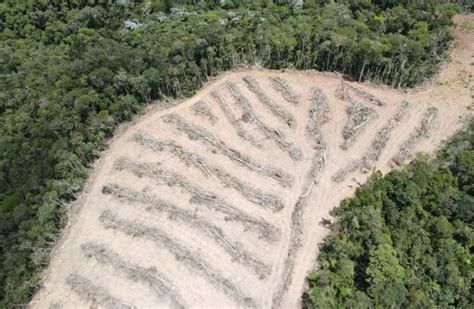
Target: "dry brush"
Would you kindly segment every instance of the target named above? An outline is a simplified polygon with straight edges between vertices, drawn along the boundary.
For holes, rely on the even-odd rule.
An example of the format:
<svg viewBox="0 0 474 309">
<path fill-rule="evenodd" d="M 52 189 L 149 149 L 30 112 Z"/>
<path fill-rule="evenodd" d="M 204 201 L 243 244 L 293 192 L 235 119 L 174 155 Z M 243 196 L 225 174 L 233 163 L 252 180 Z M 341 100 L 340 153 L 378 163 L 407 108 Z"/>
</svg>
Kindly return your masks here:
<svg viewBox="0 0 474 309">
<path fill-rule="evenodd" d="M 249 252 L 242 248 L 241 244 L 230 239 L 226 236 L 222 229 L 201 217 L 197 217 L 193 211 L 180 208 L 170 202 L 158 198 L 141 192 L 132 190 L 113 184 L 108 184 L 103 187 L 103 194 L 109 194 L 122 201 L 124 200 L 130 203 L 139 203 L 147 206 L 145 210 L 149 212 L 157 212 L 167 214 L 169 218 L 174 220 L 178 219 L 187 225 L 201 232 L 205 235 L 210 237 L 226 252 L 231 256 L 233 260 L 251 269 L 263 280 L 270 272 L 270 267 L 256 258 Z"/>
<path fill-rule="evenodd" d="M 283 133 L 275 129 L 272 129 L 265 124 L 260 121 L 246 97 L 242 95 L 236 85 L 232 83 L 227 83 L 227 87 L 229 91 L 243 111 L 243 118 L 255 125 L 260 132 L 267 138 L 271 140 L 283 151 L 287 153 L 293 160 L 298 161 L 303 160 L 303 155 L 301 150 L 297 148 L 294 144 L 288 141 L 287 140 Z"/>
<path fill-rule="evenodd" d="M 218 104 L 222 112 L 228 121 L 233 127 L 239 137 L 248 142 L 254 146 L 258 148 L 262 148 L 262 144 L 256 140 L 254 136 L 247 132 L 243 127 L 240 120 L 235 118 L 236 117 L 228 105 L 222 97 L 215 91 L 210 94 L 215 100 Z"/>
<path fill-rule="evenodd" d="M 277 91 L 281 93 L 284 99 L 289 102 L 296 104 L 298 103 L 298 99 L 297 96 L 291 87 L 290 87 L 288 82 L 284 79 L 280 77 L 271 77 L 270 79 L 272 83 L 273 88 Z"/>
<path fill-rule="evenodd" d="M 149 148 L 155 151 L 166 151 L 172 154 L 185 163 L 198 169 L 205 175 L 225 185 L 233 188 L 249 201 L 255 204 L 274 211 L 280 211 L 284 206 L 281 199 L 272 194 L 262 192 L 261 190 L 231 175 L 221 168 L 211 164 L 200 155 L 188 151 L 171 141 L 164 141 L 156 139 L 145 133 L 139 132 L 134 135 L 134 140 L 141 145 Z"/>
<path fill-rule="evenodd" d="M 412 151 L 415 147 L 422 139 L 427 138 L 430 130 L 433 126 L 438 114 L 438 109 L 434 107 L 430 107 L 424 114 L 419 126 L 415 130 L 415 132 L 411 134 L 407 140 L 402 144 L 398 153 L 392 160 L 397 164 L 402 164 L 408 157 Z"/>
<path fill-rule="evenodd" d="M 353 100 L 349 93 L 348 89 L 349 90 L 356 94 L 358 97 L 368 102 L 377 106 L 384 106 L 385 104 L 384 102 L 373 95 L 369 93 L 364 90 L 345 82 L 343 79 L 341 87 L 343 87 L 342 91 L 346 99 L 350 101 Z"/>
<path fill-rule="evenodd" d="M 348 120 L 343 130 L 343 138 L 344 140 L 341 146 L 340 145 L 341 149 L 346 150 L 350 147 L 362 130 L 368 123 L 377 118 L 377 113 L 373 109 L 366 106 L 356 101 L 351 101 L 349 107 L 347 107 L 346 112 Z"/>
<path fill-rule="evenodd" d="M 193 111 L 198 115 L 207 119 L 211 122 L 210 123 L 214 124 L 217 122 L 217 118 L 212 112 L 212 111 L 206 102 L 202 101 L 197 101 L 192 107 Z"/>
<path fill-rule="evenodd" d="M 266 95 L 261 88 L 257 80 L 251 76 L 247 76 L 243 78 L 243 79 L 247 85 L 247 88 L 256 95 L 260 102 L 264 104 L 274 115 L 282 121 L 289 127 L 293 127 L 295 123 L 294 117 L 286 110 L 275 102 L 274 103 L 273 99 Z"/>
<path fill-rule="evenodd" d="M 249 169 L 250 170 L 276 180 L 284 187 L 291 187 L 294 182 L 294 177 L 281 169 L 266 165 L 261 164 L 235 149 L 228 146 L 222 141 L 203 127 L 192 124 L 186 121 L 176 114 L 170 114 L 163 117 L 165 122 L 174 124 L 177 128 L 177 129 L 185 132 L 191 140 L 199 140 L 212 147 L 233 161 Z"/>
<path fill-rule="evenodd" d="M 116 253 L 101 244 L 96 244 L 89 242 L 81 245 L 81 250 L 84 255 L 89 258 L 93 258 L 101 264 L 110 266 L 117 272 L 125 274 L 129 280 L 147 285 L 156 295 L 157 299 L 161 302 L 169 301 L 173 308 L 185 308 L 186 305 L 180 294 L 177 293 L 173 283 L 162 273 L 158 271 L 155 267 L 151 267 L 145 268 L 127 261 Z"/>
<path fill-rule="evenodd" d="M 336 182 L 341 182 L 345 179 L 347 175 L 357 170 L 363 171 L 372 169 L 379 158 L 382 151 L 385 147 L 391 135 L 392 130 L 401 122 L 407 113 L 409 105 L 407 101 L 403 101 L 395 113 L 387 122 L 376 134 L 375 138 L 371 141 L 371 148 L 365 152 L 362 158 L 352 161 L 346 166 L 337 171 L 332 177 L 332 180 Z"/>
<path fill-rule="evenodd" d="M 66 279 L 66 284 L 83 300 L 88 303 L 97 304 L 105 308 L 116 309 L 133 309 L 134 307 L 123 302 L 113 297 L 103 288 L 94 284 L 92 281 L 76 273 L 74 273 L 69 275 Z"/>
<path fill-rule="evenodd" d="M 190 183 L 181 175 L 171 171 L 146 163 L 135 162 L 124 158 L 117 160 L 114 165 L 116 169 L 131 172 L 139 177 L 145 176 L 155 181 L 159 185 L 165 184 L 172 187 L 177 186 L 183 191 L 191 195 L 189 202 L 192 204 L 196 204 L 205 206 L 211 210 L 219 212 L 226 215 L 225 220 L 238 222 L 244 226 L 245 230 L 250 230 L 258 233 L 259 237 L 267 241 L 272 242 L 277 241 L 280 236 L 280 230 L 262 218 L 255 218 L 249 215 L 227 202 L 222 198 L 215 194 L 204 190 Z"/>
<path fill-rule="evenodd" d="M 305 177 L 301 193 L 291 213 L 290 232 L 290 237 L 287 254 L 284 261 L 283 268 L 277 288 L 272 297 L 272 308 L 280 308 L 283 298 L 292 282 L 297 253 L 303 244 L 304 228 L 303 216 L 305 207 L 307 206 L 309 197 L 314 187 L 319 181 L 326 163 L 328 148 L 322 137 L 320 130 L 322 125 L 325 123 L 328 112 L 326 98 L 321 89 L 317 88 L 313 89 L 312 103 L 308 117 L 308 124 L 306 128 L 307 135 L 312 142 L 315 150 L 310 169 Z"/>
<path fill-rule="evenodd" d="M 164 248 L 174 255 L 177 261 L 182 264 L 191 271 L 200 275 L 217 289 L 221 291 L 228 297 L 242 307 L 257 308 L 255 301 L 249 297 L 231 280 L 224 277 L 221 272 L 214 268 L 205 261 L 198 252 L 190 250 L 162 231 L 161 229 L 147 226 L 143 224 L 118 218 L 113 212 L 105 210 L 101 215 L 100 220 L 105 228 L 112 229 L 133 237 L 143 238 L 151 241 Z"/>
</svg>

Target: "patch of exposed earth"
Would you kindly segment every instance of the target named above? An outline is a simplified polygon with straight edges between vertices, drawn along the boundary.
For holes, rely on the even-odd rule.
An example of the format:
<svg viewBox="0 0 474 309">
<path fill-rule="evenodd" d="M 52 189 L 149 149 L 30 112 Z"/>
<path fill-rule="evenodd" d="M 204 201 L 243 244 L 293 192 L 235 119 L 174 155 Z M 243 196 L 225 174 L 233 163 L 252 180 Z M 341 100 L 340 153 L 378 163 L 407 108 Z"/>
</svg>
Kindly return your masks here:
<svg viewBox="0 0 474 309">
<path fill-rule="evenodd" d="M 463 126 L 464 120 L 472 116 L 474 35 L 457 26 L 451 62 L 444 67 L 438 78 L 429 85 L 406 92 L 343 80 L 338 75 L 313 72 L 246 70 L 224 74 L 187 101 L 168 109 L 151 111 L 122 129 L 99 161 L 80 200 L 74 205 L 69 224 L 55 250 L 41 288 L 30 305 L 37 308 L 53 307 L 76 308 L 94 305 L 113 308 L 192 307 L 233 307 L 298 308 L 307 273 L 313 268 L 319 244 L 329 232 L 320 222 L 346 197 L 376 169 L 386 172 L 409 160 L 419 151 L 432 153 L 448 138 Z M 473 22 L 472 16 L 457 16 L 456 23 Z"/>
</svg>

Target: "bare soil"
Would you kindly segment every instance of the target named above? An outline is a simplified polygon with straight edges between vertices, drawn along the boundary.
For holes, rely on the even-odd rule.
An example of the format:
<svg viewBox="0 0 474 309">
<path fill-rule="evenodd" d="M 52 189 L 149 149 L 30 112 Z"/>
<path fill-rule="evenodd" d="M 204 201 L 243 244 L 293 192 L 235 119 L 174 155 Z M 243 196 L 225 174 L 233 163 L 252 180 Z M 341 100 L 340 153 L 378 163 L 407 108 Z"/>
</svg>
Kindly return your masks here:
<svg viewBox="0 0 474 309">
<path fill-rule="evenodd" d="M 138 308 L 181 307 L 229 308 L 233 307 L 284 308 L 299 308 L 306 275 L 313 269 L 319 245 L 329 231 L 320 223 L 343 198 L 351 196 L 358 184 L 363 183 L 374 168 L 385 173 L 398 166 L 395 162 L 407 162 L 419 151 L 432 154 L 472 116 L 474 35 L 458 27 L 454 28 L 455 42 L 450 61 L 430 84 L 413 90 L 402 91 L 360 83 L 343 81 L 339 75 L 309 71 L 272 71 L 260 69 L 247 69 L 224 74 L 187 101 L 167 109 L 152 108 L 144 116 L 121 128 L 97 164 L 80 200 L 73 205 L 68 225 L 55 249 L 41 287 L 30 304 L 34 308 L 134 307 Z M 456 16 L 456 25 L 474 21 L 472 16 Z"/>
</svg>

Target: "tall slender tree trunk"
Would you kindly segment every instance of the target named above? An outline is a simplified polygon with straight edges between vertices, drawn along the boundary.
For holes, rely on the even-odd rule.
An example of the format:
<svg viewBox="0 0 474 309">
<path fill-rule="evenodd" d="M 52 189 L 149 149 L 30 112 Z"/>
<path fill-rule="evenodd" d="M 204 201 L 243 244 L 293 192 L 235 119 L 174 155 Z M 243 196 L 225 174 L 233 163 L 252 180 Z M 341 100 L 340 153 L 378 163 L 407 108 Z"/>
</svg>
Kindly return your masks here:
<svg viewBox="0 0 474 309">
<path fill-rule="evenodd" d="M 361 82 L 365 69 L 367 63 L 366 59 L 364 59 L 363 66 L 359 76 L 359 82 Z"/>
</svg>

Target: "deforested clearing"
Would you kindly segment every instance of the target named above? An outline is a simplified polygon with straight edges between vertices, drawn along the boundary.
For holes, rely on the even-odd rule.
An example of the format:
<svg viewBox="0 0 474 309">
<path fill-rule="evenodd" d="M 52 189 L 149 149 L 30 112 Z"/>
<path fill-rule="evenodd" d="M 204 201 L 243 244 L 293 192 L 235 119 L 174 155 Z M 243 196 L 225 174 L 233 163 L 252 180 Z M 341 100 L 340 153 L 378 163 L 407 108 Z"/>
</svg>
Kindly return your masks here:
<svg viewBox="0 0 474 309">
<path fill-rule="evenodd" d="M 310 71 L 301 72 L 248 69 L 223 74 L 187 101 L 167 109 L 151 108 L 147 114 L 124 127 L 98 162 L 79 201 L 73 205 L 69 223 L 53 253 L 52 259 L 40 289 L 30 304 L 33 308 L 45 308 L 59 304 L 66 308 L 82 308 L 90 306 L 147 308 L 160 307 L 219 307 L 294 308 L 299 306 L 307 274 L 313 267 L 319 244 L 329 231 L 320 222 L 330 218 L 329 211 L 353 193 L 358 183 L 364 182 L 372 168 L 386 172 L 411 158 L 419 151 L 431 153 L 463 126 L 464 121 L 471 116 L 472 94 L 466 82 L 472 86 L 473 34 L 454 31 L 456 39 L 451 62 L 443 68 L 438 78 L 422 88 L 404 91 L 344 80 L 341 93 L 341 76 Z"/>
</svg>

